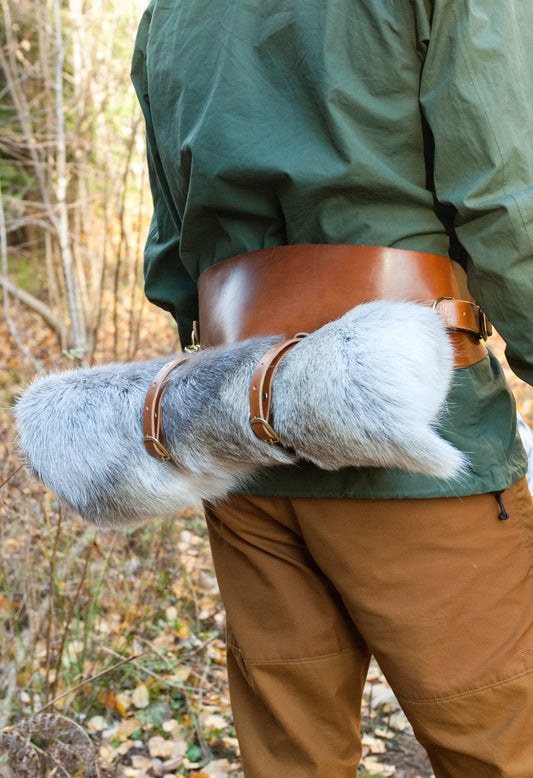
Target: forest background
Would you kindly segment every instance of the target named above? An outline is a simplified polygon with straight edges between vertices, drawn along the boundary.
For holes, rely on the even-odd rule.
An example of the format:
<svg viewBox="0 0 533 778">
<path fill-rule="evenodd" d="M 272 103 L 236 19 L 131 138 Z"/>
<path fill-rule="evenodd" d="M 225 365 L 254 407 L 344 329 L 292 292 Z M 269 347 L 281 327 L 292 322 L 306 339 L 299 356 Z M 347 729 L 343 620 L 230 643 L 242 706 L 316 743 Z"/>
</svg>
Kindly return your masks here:
<svg viewBox="0 0 533 778">
<path fill-rule="evenodd" d="M 224 614 L 213 573 L 202 517 L 193 509 L 168 520 L 118 534 L 99 534 L 72 516 L 64 516 L 54 497 L 20 467 L 10 409 L 19 393 L 35 374 L 87 364 L 173 353 L 178 349 L 176 328 L 170 317 L 146 303 L 142 288 L 142 251 L 152 209 L 144 156 L 144 125 L 128 75 L 136 28 L 145 5 L 144 0 L 0 0 L 0 438 L 0 776 L 73 775 L 178 778 L 191 775 L 213 778 L 242 775 L 228 697 L 224 639 Z M 367 685 L 364 719 L 365 747 L 361 775 L 431 776 L 431 771 L 378 668 L 374 667 Z M 523 414 L 532 422 L 531 392 L 505 366 Z M 503 362 L 502 345 L 496 337 L 494 347 Z"/>
</svg>

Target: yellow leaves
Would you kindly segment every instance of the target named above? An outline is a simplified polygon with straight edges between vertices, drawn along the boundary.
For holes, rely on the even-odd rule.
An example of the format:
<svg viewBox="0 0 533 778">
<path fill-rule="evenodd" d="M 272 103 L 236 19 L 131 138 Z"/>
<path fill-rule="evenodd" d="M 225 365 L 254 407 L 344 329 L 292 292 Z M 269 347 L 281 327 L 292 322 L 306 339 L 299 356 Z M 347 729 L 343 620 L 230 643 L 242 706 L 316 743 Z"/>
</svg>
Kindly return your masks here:
<svg viewBox="0 0 533 778">
<path fill-rule="evenodd" d="M 383 739 L 376 738 L 367 734 L 362 737 L 362 745 L 364 750 L 366 750 L 366 753 L 379 754 L 384 754 L 386 751 L 386 745 Z"/>
<path fill-rule="evenodd" d="M 176 668 L 174 672 L 170 675 L 165 676 L 165 680 L 172 682 L 185 683 L 189 678 L 191 674 L 191 668 L 186 666 L 182 666 Z"/>
<path fill-rule="evenodd" d="M 128 739 L 132 737 L 135 732 L 141 731 L 142 727 L 142 723 L 135 717 L 130 718 L 121 720 L 119 723 L 117 730 L 117 736 L 121 739 Z"/>
<path fill-rule="evenodd" d="M 114 711 L 117 709 L 116 696 L 115 691 L 107 689 L 99 692 L 98 697 L 99 701 L 110 711 Z"/>
<path fill-rule="evenodd" d="M 202 715 L 202 720 L 204 727 L 207 731 L 218 731 L 223 730 L 227 727 L 227 722 L 225 718 L 221 715 L 216 713 L 210 713 Z"/>
<path fill-rule="evenodd" d="M 5 617 L 9 616 L 10 612 L 10 601 L 2 594 L 0 594 L 0 616 Z"/>
<path fill-rule="evenodd" d="M 189 625 L 187 621 L 185 621 L 174 626 L 171 624 L 166 626 L 151 642 L 152 645 L 160 651 L 163 650 L 173 650 L 176 646 L 176 641 L 182 641 L 187 640 L 190 634 Z"/>
<path fill-rule="evenodd" d="M 90 718 L 87 723 L 87 729 L 92 732 L 100 732 L 108 728 L 109 723 L 102 715 L 97 715 Z"/>
<path fill-rule="evenodd" d="M 213 597 L 208 595 L 204 595 L 201 599 L 199 603 L 200 608 L 199 615 L 199 620 L 205 620 L 211 618 L 216 614 L 217 610 L 217 601 Z"/>
<path fill-rule="evenodd" d="M 123 717 L 126 717 L 128 709 L 131 705 L 131 699 L 129 695 L 123 692 L 116 693 L 114 690 L 108 689 L 99 692 L 98 697 L 99 701 L 106 707 L 106 709 L 112 713 L 117 712 Z"/>
<path fill-rule="evenodd" d="M 129 697 L 126 693 L 122 692 L 115 695 L 116 708 L 119 714 L 123 717 L 127 717 L 127 712 L 129 705 Z"/>
<path fill-rule="evenodd" d="M 139 684 L 133 692 L 131 696 L 132 702 L 135 707 L 139 709 L 146 708 L 149 704 L 149 694 L 148 689 L 145 684 Z"/>
<path fill-rule="evenodd" d="M 165 609 L 165 616 L 168 622 L 173 622 L 177 620 L 179 615 L 178 610 L 175 606 L 170 606 Z"/>
<path fill-rule="evenodd" d="M 226 649 L 225 644 L 222 640 L 217 640 L 210 643 L 207 647 L 207 656 L 212 660 L 217 663 L 225 665 L 226 663 Z"/>
<path fill-rule="evenodd" d="M 396 768 L 392 766 L 388 766 L 382 763 L 371 757 L 362 759 L 361 764 L 366 770 L 370 775 L 392 776 L 396 775 Z"/>
<path fill-rule="evenodd" d="M 231 768 L 231 766 L 226 759 L 220 759 L 209 762 L 200 773 L 195 773 L 195 778 L 226 778 Z"/>
<path fill-rule="evenodd" d="M 148 741 L 148 749 L 151 757 L 158 757 L 164 759 L 183 757 L 187 753 L 188 743 L 184 740 L 174 740 L 166 739 L 158 735 L 151 737 Z"/>
</svg>

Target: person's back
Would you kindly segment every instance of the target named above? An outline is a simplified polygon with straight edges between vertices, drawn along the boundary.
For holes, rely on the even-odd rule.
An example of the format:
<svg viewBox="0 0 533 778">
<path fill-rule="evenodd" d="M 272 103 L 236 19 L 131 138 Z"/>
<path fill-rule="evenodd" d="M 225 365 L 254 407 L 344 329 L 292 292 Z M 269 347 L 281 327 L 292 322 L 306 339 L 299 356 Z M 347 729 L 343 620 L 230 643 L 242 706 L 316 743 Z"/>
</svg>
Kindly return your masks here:
<svg viewBox="0 0 533 778">
<path fill-rule="evenodd" d="M 509 93 L 509 73 L 496 62 L 492 73 L 479 69 L 492 66 L 484 48 L 512 44 L 513 18 L 496 3 L 481 18 L 456 4 L 437 4 L 431 29 L 430 5 L 411 1 L 248 2 L 243 6 L 230 0 L 207 5 L 201 0 L 183 3 L 155 3 L 146 16 L 133 69 L 140 98 L 145 99 L 156 211 L 146 253 L 146 290 L 150 299 L 174 312 L 186 346 L 197 310 L 195 282 L 203 270 L 232 256 L 274 245 L 326 243 L 387 246 L 453 257 L 467 266 L 466 251 L 459 245 L 453 224 L 473 259 L 469 282 L 491 302 L 497 293 L 498 309 L 487 308 L 499 330 L 521 337 L 516 324 L 517 307 L 522 315 L 533 282 L 517 291 L 515 283 L 506 289 L 505 278 L 524 254 L 513 258 L 508 249 L 515 241 L 518 213 L 513 212 L 499 178 L 506 175 L 508 187 L 518 187 L 526 162 L 533 176 L 530 148 L 525 143 L 519 160 L 511 159 L 503 174 L 497 167 L 500 146 L 507 138 L 516 156 L 521 152 L 508 126 L 494 110 L 504 97 L 514 110 L 526 86 L 520 83 Z M 376 480 L 376 473 L 325 474 L 310 467 L 303 472 L 285 471 L 270 476 L 255 492 L 360 497 L 418 496 L 425 497 L 501 490 L 525 472 L 525 458 L 517 440 L 513 405 L 495 360 L 457 373 L 442 434 L 470 456 L 471 478 L 461 483 L 445 484 L 396 472 Z"/>
</svg>

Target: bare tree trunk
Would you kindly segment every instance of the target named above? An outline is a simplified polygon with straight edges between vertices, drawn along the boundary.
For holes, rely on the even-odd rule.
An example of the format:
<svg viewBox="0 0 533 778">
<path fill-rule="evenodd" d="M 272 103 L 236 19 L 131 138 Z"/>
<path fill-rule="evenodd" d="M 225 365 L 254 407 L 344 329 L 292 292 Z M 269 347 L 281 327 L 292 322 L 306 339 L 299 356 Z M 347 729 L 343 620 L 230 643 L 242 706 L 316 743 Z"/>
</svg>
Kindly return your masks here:
<svg viewBox="0 0 533 778">
<path fill-rule="evenodd" d="M 54 11 L 56 50 L 55 86 L 56 126 L 56 162 L 57 182 L 56 186 L 57 216 L 56 221 L 61 254 L 65 277 L 74 348 L 79 352 L 80 356 L 85 353 L 87 345 L 87 336 L 84 312 L 81 299 L 80 287 L 76 273 L 71 249 L 67 200 L 67 172 L 64 115 L 63 86 L 64 45 L 62 29 L 60 0 L 54 0 Z"/>
</svg>

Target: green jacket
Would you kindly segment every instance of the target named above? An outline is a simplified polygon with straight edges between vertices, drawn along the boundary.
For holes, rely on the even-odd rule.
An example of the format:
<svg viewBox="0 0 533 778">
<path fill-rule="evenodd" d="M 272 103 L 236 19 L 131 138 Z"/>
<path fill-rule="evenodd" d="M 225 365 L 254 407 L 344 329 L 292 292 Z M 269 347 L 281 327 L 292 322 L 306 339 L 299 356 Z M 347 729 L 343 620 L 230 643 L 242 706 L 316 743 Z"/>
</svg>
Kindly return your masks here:
<svg viewBox="0 0 533 778">
<path fill-rule="evenodd" d="M 533 59 L 533 3 L 529 0 L 245 0 L 153 0 L 140 23 L 131 73 L 145 117 L 154 214 L 144 255 L 147 297 L 173 314 L 186 344 L 197 310 L 196 279 L 205 268 L 240 253 L 282 244 L 329 243 L 381 245 L 453 256 L 467 270 L 469 289 L 505 340 L 510 367 L 523 379 L 533 385 Z M 514 402 L 496 360 L 491 356 L 474 366 L 455 371 L 454 384 L 438 425 L 444 436 L 469 455 L 470 473 L 451 483 L 394 470 L 364 469 L 326 473 L 306 464 L 269 471 L 250 488 L 254 493 L 317 496 L 384 497 L 463 495 L 504 489 L 526 472 L 526 458 L 516 435 Z"/>
</svg>

